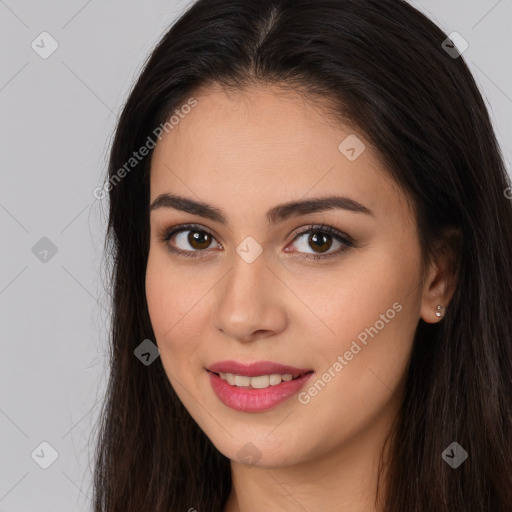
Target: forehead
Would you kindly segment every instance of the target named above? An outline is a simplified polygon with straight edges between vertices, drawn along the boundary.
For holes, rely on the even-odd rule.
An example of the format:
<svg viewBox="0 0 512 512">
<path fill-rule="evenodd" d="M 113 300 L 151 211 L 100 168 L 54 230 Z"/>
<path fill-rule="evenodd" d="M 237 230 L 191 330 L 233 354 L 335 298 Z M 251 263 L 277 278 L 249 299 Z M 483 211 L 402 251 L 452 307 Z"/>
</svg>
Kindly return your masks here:
<svg viewBox="0 0 512 512">
<path fill-rule="evenodd" d="M 193 97 L 197 102 L 195 107 L 183 110 L 177 123 L 156 145 L 151 162 L 151 202 L 161 193 L 177 192 L 213 203 L 232 201 L 238 212 L 257 201 L 268 206 L 290 199 L 339 193 L 361 202 L 373 210 L 388 210 L 401 199 L 395 185 L 365 138 L 350 127 L 334 120 L 320 104 L 300 93 L 269 86 L 227 91 L 213 86 L 196 92 Z M 355 148 L 356 158 L 346 151 Z"/>
</svg>

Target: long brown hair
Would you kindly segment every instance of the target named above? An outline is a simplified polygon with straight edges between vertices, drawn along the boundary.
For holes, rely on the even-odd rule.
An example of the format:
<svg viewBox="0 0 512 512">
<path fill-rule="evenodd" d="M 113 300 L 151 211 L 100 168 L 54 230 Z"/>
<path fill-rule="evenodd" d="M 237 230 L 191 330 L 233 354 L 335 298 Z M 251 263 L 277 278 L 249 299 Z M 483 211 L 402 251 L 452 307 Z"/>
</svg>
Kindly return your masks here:
<svg viewBox="0 0 512 512">
<path fill-rule="evenodd" d="M 444 227 L 456 227 L 463 233 L 458 284 L 443 321 L 432 325 L 419 320 L 407 374 L 404 398 L 395 425 L 384 508 L 386 512 L 446 512 L 459 511 L 511 512 L 512 506 L 512 205 L 505 192 L 510 184 L 485 104 L 464 59 L 445 50 L 446 33 L 404 0 L 198 0 L 181 15 L 152 52 L 123 109 L 113 141 L 109 165 L 109 218 L 105 252 L 110 262 L 109 285 L 112 290 L 112 312 L 109 383 L 98 429 L 94 482 L 94 512 L 135 512 L 222 511 L 231 487 L 230 461 L 215 449 L 176 396 L 159 359 L 147 367 L 133 355 L 135 348 L 145 339 L 155 340 L 148 313 L 145 294 L 145 273 L 149 244 L 149 176 L 151 152 L 134 163 L 132 153 L 155 139 L 156 131 L 200 87 L 216 83 L 228 88 L 240 88 L 256 83 L 277 83 L 328 101 L 332 115 L 360 131 L 374 145 L 390 173 L 414 204 L 422 254 L 427 261 Z M 440 455 L 455 440 L 470 454 L 467 461 L 453 470 Z"/>
</svg>

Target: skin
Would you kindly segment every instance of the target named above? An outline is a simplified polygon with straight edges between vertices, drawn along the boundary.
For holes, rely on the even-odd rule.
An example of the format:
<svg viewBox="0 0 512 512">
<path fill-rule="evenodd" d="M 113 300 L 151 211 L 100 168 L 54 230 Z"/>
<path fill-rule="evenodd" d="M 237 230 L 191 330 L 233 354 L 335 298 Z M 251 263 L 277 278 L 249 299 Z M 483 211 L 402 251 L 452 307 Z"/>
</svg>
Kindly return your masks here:
<svg viewBox="0 0 512 512">
<path fill-rule="evenodd" d="M 326 117 L 317 101 L 269 85 L 228 93 L 212 86 L 193 95 L 199 104 L 156 144 L 151 163 L 150 202 L 166 192 L 209 203 L 224 212 L 228 225 L 170 208 L 156 208 L 150 215 L 151 238 L 146 277 L 148 307 L 164 369 L 183 404 L 220 452 L 231 459 L 233 485 L 225 512 L 313 510 L 374 511 L 379 456 L 401 400 L 404 376 L 418 320 L 437 323 L 436 305 L 448 306 L 455 285 L 448 257 L 441 252 L 428 268 L 425 281 L 421 279 L 420 251 L 414 214 L 399 187 L 394 183 L 362 134 L 356 135 L 367 147 L 355 161 L 348 160 L 337 147 L 354 130 Z M 270 410 L 256 413 L 238 412 L 222 404 L 213 391 L 205 368 L 217 361 L 231 359 L 244 362 L 267 360 L 315 370 L 314 383 L 346 352 L 364 329 L 374 325 L 397 301 L 402 308 L 322 390 L 305 405 L 294 396 Z M 281 202 L 331 195 L 345 195 L 371 209 L 374 215 L 336 209 L 290 218 L 270 228 L 265 213 Z M 342 245 L 327 233 L 328 246 L 322 249 L 308 242 L 308 224 L 325 224 L 355 238 L 355 246 L 324 260 L 303 260 L 302 256 L 337 252 Z M 209 246 L 187 243 L 188 230 L 164 243 L 157 235 L 182 223 L 197 223 L 213 236 Z M 254 238 L 264 251 L 250 264 L 236 253 L 236 248 L 248 235 Z M 238 453 L 249 441 L 257 447 L 260 457 L 253 466 L 240 463 Z M 197 259 L 170 253 L 172 241 L 180 250 L 200 253 Z M 307 233 L 292 237 L 297 228 Z"/>
</svg>

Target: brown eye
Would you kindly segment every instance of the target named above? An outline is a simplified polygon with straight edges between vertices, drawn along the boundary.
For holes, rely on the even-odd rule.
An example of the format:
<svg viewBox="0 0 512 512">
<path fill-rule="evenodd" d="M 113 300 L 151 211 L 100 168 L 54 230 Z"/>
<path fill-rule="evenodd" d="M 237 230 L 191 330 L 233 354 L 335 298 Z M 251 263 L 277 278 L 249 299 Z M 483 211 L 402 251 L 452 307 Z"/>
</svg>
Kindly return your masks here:
<svg viewBox="0 0 512 512">
<path fill-rule="evenodd" d="M 308 230 L 297 233 L 291 245 L 296 245 L 301 258 L 306 259 L 318 260 L 338 255 L 354 245 L 355 241 L 348 235 L 328 226 L 316 225 L 310 225 Z M 212 234 L 196 225 L 180 225 L 161 233 L 157 236 L 166 246 L 170 252 L 188 257 L 199 257 L 203 253 L 208 253 L 215 238 Z M 338 250 L 328 252 L 334 243 L 338 245 Z M 218 244 L 218 248 L 223 248 L 222 244 Z M 284 252 L 293 252 L 286 248 Z"/>
<path fill-rule="evenodd" d="M 301 258 L 317 260 L 326 258 L 337 255 L 354 246 L 354 241 L 351 237 L 340 232 L 328 226 L 308 226 L 309 230 L 298 233 L 294 239 L 293 244 L 297 248 L 299 253 L 302 253 Z M 333 243 L 338 244 L 338 250 L 327 252 L 332 247 Z"/>
<path fill-rule="evenodd" d="M 186 238 L 188 243 L 192 247 L 199 250 L 203 249 L 207 249 L 210 244 L 213 237 L 208 233 L 201 231 L 186 230 L 190 233 Z"/>
<path fill-rule="evenodd" d="M 166 245 L 170 252 L 186 256 L 194 257 L 199 256 L 201 252 L 208 252 L 214 238 L 212 234 L 197 226 L 191 225 L 181 225 L 165 231 L 159 235 L 159 239 Z"/>
<path fill-rule="evenodd" d="M 170 237 L 169 235 L 169 242 L 173 238 L 172 244 L 180 251 L 187 252 L 194 251 L 192 252 L 204 251 L 210 247 L 214 238 L 211 234 L 201 229 L 194 228 L 192 229 L 182 229 L 174 231 Z"/>
<path fill-rule="evenodd" d="M 308 244 L 315 250 L 317 249 L 321 252 L 325 252 L 331 247 L 332 243 L 332 236 L 323 234 L 317 232 L 309 236 L 308 240 Z"/>
</svg>

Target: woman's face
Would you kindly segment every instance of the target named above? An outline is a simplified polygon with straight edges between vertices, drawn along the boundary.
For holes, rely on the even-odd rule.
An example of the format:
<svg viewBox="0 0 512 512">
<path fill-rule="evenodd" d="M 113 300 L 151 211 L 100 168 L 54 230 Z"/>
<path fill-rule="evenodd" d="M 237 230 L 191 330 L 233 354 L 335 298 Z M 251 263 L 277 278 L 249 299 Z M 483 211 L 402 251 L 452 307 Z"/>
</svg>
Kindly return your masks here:
<svg viewBox="0 0 512 512">
<path fill-rule="evenodd" d="M 333 125 L 317 106 L 298 95 L 268 87 L 227 94 L 212 87 L 195 96 L 197 106 L 181 110 L 178 124 L 157 143 L 151 162 L 150 202 L 155 203 L 150 213 L 151 239 L 146 278 L 146 289 L 149 312 L 164 369 L 179 398 L 215 446 L 229 458 L 268 467 L 297 464 L 340 451 L 347 453 L 361 441 L 387 429 L 399 406 L 401 386 L 417 324 L 423 309 L 419 243 L 412 211 L 364 139 L 348 127 Z M 306 202 L 341 196 L 331 209 L 319 209 Z M 183 224 L 194 224 L 167 238 L 165 234 Z M 185 199 L 179 202 L 163 198 L 164 193 Z M 288 374 L 304 374 L 291 382 Z M 268 366 L 265 362 L 294 367 Z"/>
</svg>

